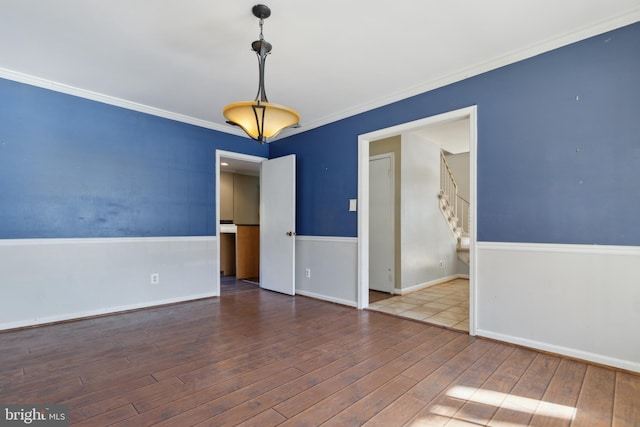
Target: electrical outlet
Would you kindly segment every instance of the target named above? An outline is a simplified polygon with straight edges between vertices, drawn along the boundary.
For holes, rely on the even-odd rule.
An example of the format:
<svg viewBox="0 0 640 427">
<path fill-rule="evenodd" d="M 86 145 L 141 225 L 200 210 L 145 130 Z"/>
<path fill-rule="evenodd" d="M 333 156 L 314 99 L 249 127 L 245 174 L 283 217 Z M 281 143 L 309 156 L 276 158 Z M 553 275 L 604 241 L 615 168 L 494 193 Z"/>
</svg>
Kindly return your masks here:
<svg viewBox="0 0 640 427">
<path fill-rule="evenodd" d="M 440 267 L 443 267 L 444 265 L 442 260 L 441 259 L 439 265 L 440 263 Z"/>
<path fill-rule="evenodd" d="M 311 276 L 311 272 L 310 268 L 306 268 L 305 271 L 305 276 L 306 278 L 310 278 Z"/>
<path fill-rule="evenodd" d="M 151 274 L 150 281 L 151 284 L 159 284 L 159 274 L 157 273 L 153 273 L 155 274 Z"/>
</svg>

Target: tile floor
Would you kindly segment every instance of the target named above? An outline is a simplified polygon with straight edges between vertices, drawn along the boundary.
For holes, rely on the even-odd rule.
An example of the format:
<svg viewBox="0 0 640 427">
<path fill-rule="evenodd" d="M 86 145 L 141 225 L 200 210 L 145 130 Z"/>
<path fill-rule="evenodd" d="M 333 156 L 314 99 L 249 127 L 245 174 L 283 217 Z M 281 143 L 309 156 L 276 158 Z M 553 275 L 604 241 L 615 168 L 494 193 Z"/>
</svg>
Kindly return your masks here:
<svg viewBox="0 0 640 427">
<path fill-rule="evenodd" d="M 384 299 L 370 304 L 368 309 L 405 317 L 464 331 L 469 331 L 469 281 L 465 279 L 456 279 L 451 281 L 406 294 Z"/>
</svg>

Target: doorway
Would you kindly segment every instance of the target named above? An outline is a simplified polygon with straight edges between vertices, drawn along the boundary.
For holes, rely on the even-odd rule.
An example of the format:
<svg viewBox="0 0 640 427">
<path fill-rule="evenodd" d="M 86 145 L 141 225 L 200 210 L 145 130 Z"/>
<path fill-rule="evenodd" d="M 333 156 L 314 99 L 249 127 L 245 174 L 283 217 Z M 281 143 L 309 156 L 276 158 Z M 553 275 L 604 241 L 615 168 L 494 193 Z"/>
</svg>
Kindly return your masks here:
<svg viewBox="0 0 640 427">
<path fill-rule="evenodd" d="M 469 256 L 470 265 L 469 270 L 469 334 L 475 335 L 476 322 L 475 317 L 476 273 L 477 265 L 475 257 L 476 233 L 476 158 L 477 136 L 477 110 L 475 106 L 461 109 L 361 135 L 358 139 L 358 196 L 361 208 L 358 213 L 358 278 L 358 309 L 367 308 L 369 304 L 368 295 L 370 279 L 369 275 L 370 255 L 370 217 L 369 206 L 370 196 L 369 163 L 370 142 L 376 140 L 418 130 L 431 125 L 441 124 L 462 119 L 467 119 L 469 128 L 469 161 L 470 195 L 471 208 L 469 226 L 470 241 Z"/>
<path fill-rule="evenodd" d="M 296 157 L 292 155 L 271 159 L 220 150 L 216 150 L 216 228 L 217 232 L 216 247 L 217 266 L 221 266 L 221 233 L 223 228 L 230 233 L 235 233 L 236 255 L 240 256 L 239 246 L 241 234 L 241 225 L 237 224 L 221 224 L 221 163 L 223 159 L 235 167 L 256 172 L 259 179 L 258 189 L 259 207 L 258 221 L 260 225 L 252 224 L 242 226 L 244 230 L 243 235 L 251 241 L 242 247 L 248 247 L 257 241 L 257 249 L 256 253 L 260 288 L 295 295 L 295 169 Z M 215 292 L 219 297 L 221 283 L 220 274 L 216 274 Z M 236 229 L 227 230 L 229 225 Z"/>
<path fill-rule="evenodd" d="M 247 176 L 260 176 L 260 165 L 266 158 L 238 153 L 219 150 L 216 151 L 216 190 L 216 224 L 217 246 L 216 250 L 217 262 L 218 268 L 222 271 L 223 262 L 222 250 L 224 245 L 231 245 L 231 240 L 235 244 L 237 228 L 232 224 L 224 224 L 221 220 L 221 176 L 225 170 Z M 221 296 L 221 283 L 222 279 L 221 274 L 216 274 L 215 294 Z M 236 284 L 235 275 L 234 273 L 233 281 L 226 280 L 225 284 Z M 223 161 L 228 164 L 224 168 L 220 165 Z M 233 248 L 229 247 L 225 249 L 235 251 L 235 245 Z M 224 233 L 227 229 L 233 233 Z M 233 234 L 233 238 L 229 238 L 228 234 Z"/>
</svg>

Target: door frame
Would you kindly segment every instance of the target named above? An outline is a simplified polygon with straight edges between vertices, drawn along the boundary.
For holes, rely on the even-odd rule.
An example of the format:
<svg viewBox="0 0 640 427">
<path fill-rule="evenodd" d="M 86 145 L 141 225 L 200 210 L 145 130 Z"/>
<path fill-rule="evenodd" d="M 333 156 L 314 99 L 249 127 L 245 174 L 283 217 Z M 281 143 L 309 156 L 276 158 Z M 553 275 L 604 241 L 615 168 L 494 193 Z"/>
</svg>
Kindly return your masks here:
<svg viewBox="0 0 640 427">
<path fill-rule="evenodd" d="M 470 262 L 469 275 L 470 297 L 469 322 L 469 335 L 476 335 L 477 295 L 477 197 L 477 105 L 467 107 L 363 134 L 358 136 L 358 197 L 359 201 L 358 220 L 358 262 L 357 305 L 358 309 L 368 308 L 369 259 L 369 145 L 372 140 L 386 138 L 427 126 L 453 120 L 469 118 L 470 179 L 470 202 L 471 206 L 470 241 Z"/>
<path fill-rule="evenodd" d="M 263 157 L 216 149 L 216 156 L 215 160 L 216 172 L 216 184 L 215 188 L 216 212 L 215 218 L 216 224 L 216 263 L 217 267 L 215 280 L 214 295 L 216 296 L 220 296 L 220 178 L 221 168 L 220 164 L 221 158 L 227 158 L 241 160 L 258 164 L 265 160 L 269 160 L 267 158 Z"/>
<path fill-rule="evenodd" d="M 396 244 L 395 209 L 396 211 L 395 200 L 396 195 L 395 192 L 395 154 L 391 152 L 370 156 L 368 161 L 371 162 L 372 160 L 389 159 L 390 163 L 390 193 L 392 202 L 390 207 L 391 215 L 391 222 L 390 226 L 392 235 L 393 237 L 391 243 L 393 256 L 391 260 L 392 274 L 391 284 L 392 284 L 391 294 L 395 294 L 396 284 L 396 267 L 395 258 Z"/>
</svg>

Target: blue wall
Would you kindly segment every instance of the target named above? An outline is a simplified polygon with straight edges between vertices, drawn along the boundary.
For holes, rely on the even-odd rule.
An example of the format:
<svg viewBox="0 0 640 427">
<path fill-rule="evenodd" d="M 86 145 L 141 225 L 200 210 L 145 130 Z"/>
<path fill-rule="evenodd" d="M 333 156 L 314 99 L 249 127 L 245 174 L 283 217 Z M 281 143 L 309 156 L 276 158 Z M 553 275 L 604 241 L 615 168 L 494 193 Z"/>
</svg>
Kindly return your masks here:
<svg viewBox="0 0 640 427">
<path fill-rule="evenodd" d="M 357 135 L 472 105 L 478 105 L 478 241 L 585 244 L 640 245 L 640 146 L 640 24 L 634 24 L 429 92 L 272 143 L 270 149 L 271 158 L 293 153 L 298 157 L 298 186 L 297 233 L 303 235 L 334 236 L 357 236 L 356 214 L 347 210 L 347 200 L 357 196 Z"/>
<path fill-rule="evenodd" d="M 268 148 L 247 139 L 27 85 L 0 79 L 0 238 L 128 237 L 133 236 L 194 236 L 215 235 L 215 149 L 222 149 L 267 157 Z"/>
<path fill-rule="evenodd" d="M 215 235 L 215 148 L 272 157 L 295 153 L 298 159 L 297 232 L 301 235 L 330 236 L 357 236 L 357 214 L 348 210 L 348 199 L 357 197 L 357 135 L 472 105 L 478 105 L 478 241 L 640 245 L 640 228 L 636 224 L 640 207 L 640 24 L 634 24 L 518 63 L 272 143 L 263 148 L 251 140 L 5 80 L 0 79 L 0 238 L 167 236 Z"/>
</svg>

